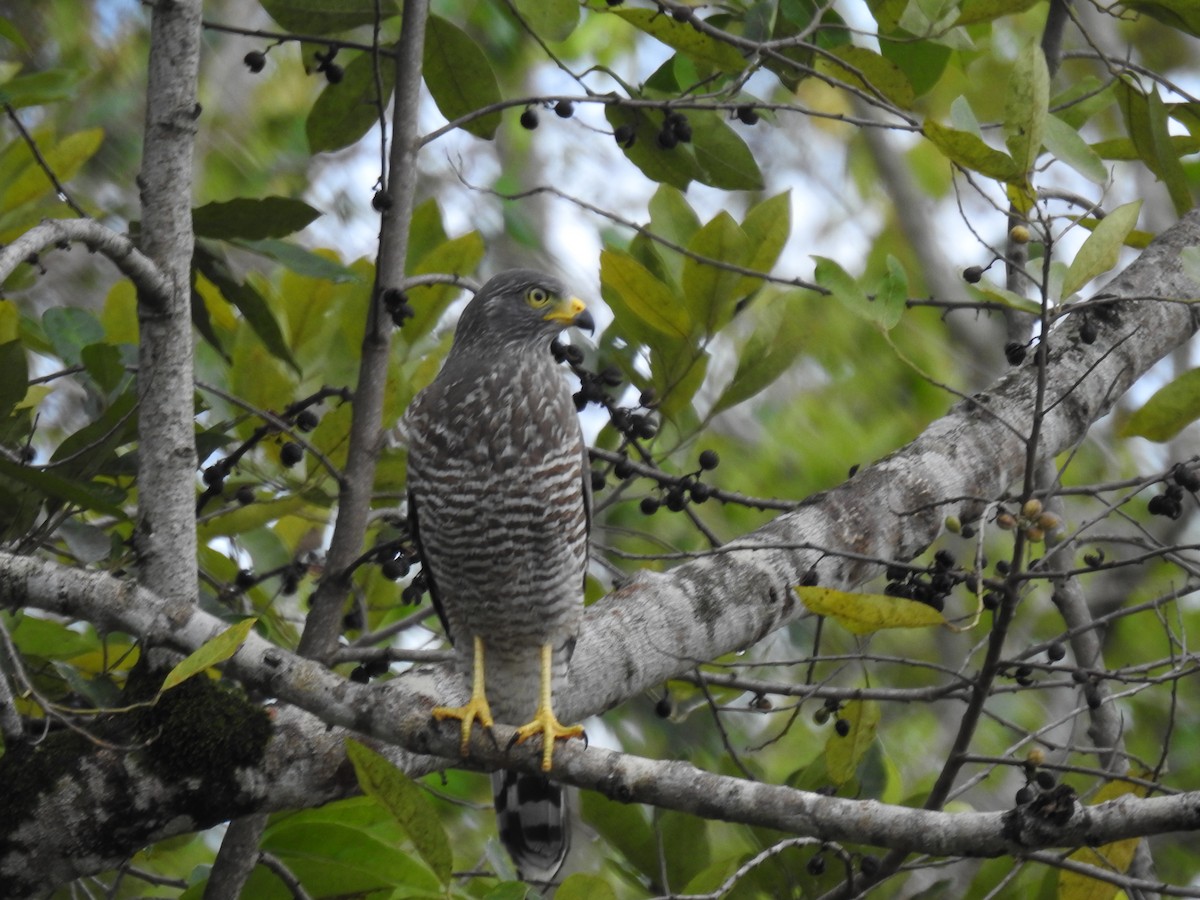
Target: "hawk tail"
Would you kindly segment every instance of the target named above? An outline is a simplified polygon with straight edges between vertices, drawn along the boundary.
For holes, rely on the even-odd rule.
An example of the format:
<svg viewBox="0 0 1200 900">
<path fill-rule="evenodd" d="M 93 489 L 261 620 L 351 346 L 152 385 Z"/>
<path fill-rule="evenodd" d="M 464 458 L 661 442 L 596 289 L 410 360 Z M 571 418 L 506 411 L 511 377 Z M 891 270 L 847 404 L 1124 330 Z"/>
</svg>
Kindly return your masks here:
<svg viewBox="0 0 1200 900">
<path fill-rule="evenodd" d="M 556 876 L 569 850 L 570 838 L 567 795 L 563 787 L 542 775 L 533 775 L 503 770 L 492 773 L 494 800 L 500 838 L 513 860 L 522 879 L 531 882 L 550 882 Z"/>
</svg>

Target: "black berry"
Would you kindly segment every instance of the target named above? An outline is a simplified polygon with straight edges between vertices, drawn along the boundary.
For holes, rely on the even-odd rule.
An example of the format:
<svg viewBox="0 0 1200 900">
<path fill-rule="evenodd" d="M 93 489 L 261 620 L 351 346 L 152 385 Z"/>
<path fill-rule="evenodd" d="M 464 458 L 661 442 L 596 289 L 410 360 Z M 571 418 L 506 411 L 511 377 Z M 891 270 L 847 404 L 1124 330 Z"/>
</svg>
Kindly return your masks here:
<svg viewBox="0 0 1200 900">
<path fill-rule="evenodd" d="M 1022 344 L 1018 342 L 1009 342 L 1004 349 L 1005 357 L 1008 363 L 1013 366 L 1018 366 L 1025 360 L 1026 354 L 1026 347 Z"/>
<path fill-rule="evenodd" d="M 963 270 L 962 275 L 963 280 L 972 284 L 978 283 L 982 278 L 984 270 L 979 266 L 971 266 Z"/>
<path fill-rule="evenodd" d="M 335 63 L 328 63 L 323 70 L 328 83 L 335 85 L 341 82 L 344 76 L 344 71 L 342 67 Z"/>
<path fill-rule="evenodd" d="M 570 118 L 574 112 L 574 105 L 572 101 L 564 99 L 558 101 L 554 108 L 555 114 L 561 118 Z"/>
<path fill-rule="evenodd" d="M 707 449 L 700 453 L 698 460 L 700 468 L 707 471 L 715 469 L 719 465 L 720 461 L 719 455 L 715 450 Z"/>
<path fill-rule="evenodd" d="M 842 737 L 846 737 L 850 733 L 851 727 L 850 721 L 839 717 L 835 722 L 835 730 L 838 735 Z"/>
<path fill-rule="evenodd" d="M 614 131 L 614 138 L 617 144 L 622 147 L 627 149 L 633 146 L 636 140 L 636 132 L 632 125 L 625 124 L 617 127 Z"/>
<path fill-rule="evenodd" d="M 319 418 L 315 413 L 310 410 L 306 409 L 297 414 L 295 422 L 298 428 L 305 432 L 309 432 L 316 428 L 319 423 Z"/>
<path fill-rule="evenodd" d="M 753 107 L 748 105 L 737 107 L 735 114 L 738 120 L 747 125 L 755 125 L 759 120 L 759 115 Z"/>
<path fill-rule="evenodd" d="M 261 51 L 250 51 L 245 55 L 243 61 L 251 73 L 259 73 L 264 69 L 266 61 L 266 54 Z"/>
<path fill-rule="evenodd" d="M 538 116 L 536 111 L 532 108 L 526 108 L 522 113 L 520 117 L 520 123 L 526 130 L 532 130 L 538 128 Z"/>
<path fill-rule="evenodd" d="M 281 462 L 285 467 L 289 467 L 293 466 L 303 458 L 303 450 L 299 445 L 293 442 L 287 442 L 280 448 L 280 458 Z"/>
<path fill-rule="evenodd" d="M 647 496 L 642 499 L 640 503 L 640 509 L 643 514 L 647 515 L 651 515 L 657 512 L 661 505 L 659 499 L 655 497 Z"/>
</svg>

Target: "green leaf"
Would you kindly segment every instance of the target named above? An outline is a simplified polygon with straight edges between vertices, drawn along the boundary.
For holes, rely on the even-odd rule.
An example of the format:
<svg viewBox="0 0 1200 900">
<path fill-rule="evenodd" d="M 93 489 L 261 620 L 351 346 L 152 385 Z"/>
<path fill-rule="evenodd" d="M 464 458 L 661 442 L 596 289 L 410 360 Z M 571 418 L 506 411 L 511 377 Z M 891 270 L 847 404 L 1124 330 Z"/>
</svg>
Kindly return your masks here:
<svg viewBox="0 0 1200 900">
<path fill-rule="evenodd" d="M 1016 166 L 1018 178 L 1009 180 L 1016 191 L 1010 191 L 1010 197 L 1020 212 L 1027 212 L 1037 196 L 1029 181 L 1029 175 L 1041 151 L 1049 100 L 1049 73 L 1044 54 L 1039 44 L 1031 39 L 1019 54 L 1009 79 L 1005 109 L 1005 133 L 1007 149 Z"/>
<path fill-rule="evenodd" d="M 86 310 L 74 307 L 52 307 L 43 314 L 42 327 L 55 352 L 65 365 L 70 366 L 80 365 L 82 361 L 81 352 L 85 346 L 103 341 L 104 337 L 103 327 L 93 314 Z"/>
<path fill-rule="evenodd" d="M 655 9 L 623 9 L 616 9 L 613 13 L 668 46 L 691 58 L 695 62 L 729 74 L 736 74 L 744 70 L 747 64 L 743 55 L 731 46 L 695 29 L 689 23 L 676 21 L 673 17 Z"/>
<path fill-rule="evenodd" d="M 997 303 L 1012 309 L 1036 316 L 1041 314 L 1041 305 L 1006 288 L 981 283 L 977 285 L 966 284 L 967 292 L 979 302 L 992 303 Z"/>
<path fill-rule="evenodd" d="M 164 692 L 232 657 L 245 641 L 251 629 L 258 622 L 257 618 L 248 618 L 227 628 L 213 638 L 207 641 L 174 667 L 165 678 L 159 692 Z"/>
<path fill-rule="evenodd" d="M 753 251 L 747 267 L 767 274 L 771 272 L 791 233 L 791 194 L 788 190 L 760 202 L 748 211 L 741 226 Z M 748 295 L 763 285 L 762 279 L 746 276 L 737 288 L 739 294 Z"/>
<path fill-rule="evenodd" d="M 1192 203 L 1188 178 L 1173 144 L 1168 130 L 1167 111 L 1156 89 L 1146 96 L 1137 86 L 1124 78 L 1119 80 L 1116 92 L 1129 135 L 1133 142 L 1139 157 L 1166 187 L 1179 216 L 1190 210 Z"/>
<path fill-rule="evenodd" d="M 743 279 L 741 274 L 700 260 L 690 255 L 683 260 L 682 277 L 682 294 L 689 309 L 691 322 L 702 329 L 704 335 L 710 337 L 726 325 L 732 318 L 736 303 L 741 297 L 737 290 Z M 746 235 L 729 214 L 722 211 L 703 227 L 688 244 L 688 250 L 699 257 L 740 267 L 744 265 L 750 249 Z"/>
<path fill-rule="evenodd" d="M 485 250 L 483 238 L 477 230 L 445 241 L 424 257 L 410 274 L 450 273 L 466 277 L 475 272 L 483 257 Z M 452 299 L 461 293 L 462 288 L 448 284 L 413 287 L 408 293 L 414 316 L 405 322 L 399 333 L 403 340 L 410 345 L 433 329 Z"/>
<path fill-rule="evenodd" d="M 1172 27 L 1200 38 L 1200 7 L 1192 0 L 1121 0 L 1121 5 L 1129 9 L 1146 14 Z"/>
<path fill-rule="evenodd" d="M 326 84 L 310 111 L 305 124 L 305 131 L 310 150 L 314 153 L 338 150 L 356 143 L 379 121 L 380 107 L 386 108 L 394 86 L 395 68 L 391 56 L 378 58 L 379 84 L 382 88 L 383 96 L 378 96 L 374 60 L 370 54 L 359 53 L 345 65 L 342 80 L 336 84 Z"/>
<path fill-rule="evenodd" d="M 439 16 L 430 15 L 427 23 L 424 49 L 423 74 L 434 101 L 444 116 L 451 121 L 486 106 L 501 102 L 502 98 L 495 74 L 483 50 L 466 32 Z M 498 110 L 465 123 L 462 128 L 475 136 L 489 140 L 493 138 L 502 118 Z"/>
<path fill-rule="evenodd" d="M 8 18 L 4 17 L 0 17 L 0 37 L 4 38 L 11 42 L 20 50 L 24 53 L 30 53 L 30 47 L 25 39 Z"/>
<path fill-rule="evenodd" d="M 688 339 L 694 327 L 687 309 L 676 297 L 672 290 L 632 257 L 618 251 L 604 250 L 601 254 L 601 287 L 618 294 L 626 309 L 641 321 L 664 335 L 680 339 Z"/>
<path fill-rule="evenodd" d="M 616 900 L 616 894 L 606 881 L 597 876 L 584 873 L 575 873 L 566 878 L 556 890 L 553 896 L 558 900 Z"/>
<path fill-rule="evenodd" d="M 1119 428 L 1119 434 L 1124 437 L 1138 436 L 1160 443 L 1171 440 L 1186 426 L 1200 417 L 1200 369 L 1192 369 L 1156 391 L 1144 405 L 1130 416 Z"/>
<path fill-rule="evenodd" d="M 627 146 L 621 145 L 622 152 L 642 173 L 655 182 L 669 184 L 682 191 L 686 190 L 691 181 L 701 177 L 700 168 L 694 155 L 681 146 L 667 151 L 658 144 L 656 137 L 662 126 L 662 115 L 653 117 L 642 107 L 628 107 L 617 104 L 606 104 L 605 116 L 615 131 L 625 125 L 632 130 L 633 142 Z"/>
<path fill-rule="evenodd" d="M 1076 129 L 1054 115 L 1048 115 L 1045 122 L 1044 142 L 1047 149 L 1056 157 L 1093 183 L 1099 185 L 1106 185 L 1108 178 L 1108 171 L 1098 153 L 1084 141 Z"/>
<path fill-rule="evenodd" d="M 886 629 L 930 627 L 947 624 L 944 616 L 932 607 L 909 599 L 876 594 L 851 593 L 828 588 L 799 586 L 794 588 L 807 608 L 815 614 L 833 618 L 853 634 L 863 635 Z"/>
<path fill-rule="evenodd" d="M 284 241 L 273 239 L 263 240 L 237 240 L 236 245 L 274 260 L 296 274 L 307 277 L 321 279 L 335 283 L 361 282 L 362 278 L 351 269 L 340 263 L 333 256 L 332 251 L 326 251 L 331 255 L 323 255 Z"/>
<path fill-rule="evenodd" d="M 1021 172 L 1012 158 L 1005 153 L 989 146 L 976 135 L 942 126 L 935 122 L 927 121 L 923 127 L 924 134 L 950 161 L 991 178 L 1006 182 L 1020 177 Z"/>
<path fill-rule="evenodd" d="M 271 499 L 258 501 L 244 506 L 234 505 L 198 524 L 198 536 L 203 544 L 219 537 L 227 537 L 246 533 L 293 514 L 300 512 L 308 507 L 308 502 L 301 494 L 287 494 Z"/>
<path fill-rule="evenodd" d="M 1069 268 L 1062 287 L 1062 298 L 1069 297 L 1094 278 L 1114 267 L 1125 239 L 1136 224 L 1142 201 L 1138 200 L 1123 205 L 1112 211 L 1099 223 L 1080 248 Z"/>
<path fill-rule="evenodd" d="M 532 888 L 522 882 L 506 881 L 498 884 L 482 896 L 484 900 L 526 900 Z"/>
<path fill-rule="evenodd" d="M 19 341 L 13 340 L 0 343 L 0 370 L 4 375 L 0 380 L 0 420 L 6 419 L 15 406 L 24 399 L 28 385 L 28 376 L 27 361 L 24 345 Z"/>
<path fill-rule="evenodd" d="M 688 117 L 693 130 L 691 148 L 681 145 L 668 153 L 685 156 L 690 150 L 694 155 L 700 171 L 695 177 L 704 184 L 726 190 L 761 190 L 764 185 L 762 174 L 752 152 L 743 140 L 716 112 L 694 111 Z"/>
<path fill-rule="evenodd" d="M 771 296 L 762 303 L 755 302 L 755 327 L 749 339 L 739 353 L 736 371 L 714 404 L 711 415 L 724 411 L 753 396 L 771 384 L 794 363 L 801 350 L 808 327 L 796 306 L 802 302 L 811 302 L 811 295 L 797 290 L 783 295 Z"/>
<path fill-rule="evenodd" d="M 329 34 L 348 30 L 361 25 L 371 24 L 375 21 L 377 5 L 381 19 L 386 19 L 399 14 L 399 8 L 395 0 L 372 0 L 262 0 L 261 4 L 268 15 L 287 31 L 303 34 Z"/>
<path fill-rule="evenodd" d="M 96 153 L 103 141 L 104 133 L 102 128 L 94 128 L 72 134 L 48 147 L 40 148 L 46 166 L 55 173 L 60 183 L 69 182 L 84 164 Z M 40 197 L 50 195 L 54 188 L 41 165 L 34 164 L 31 159 L 18 176 L 6 186 L 0 199 L 0 208 L 16 207 Z"/>
<path fill-rule="evenodd" d="M 41 105 L 71 98 L 80 79 L 79 73 L 71 70 L 56 69 L 13 77 L 0 85 L 0 104 L 6 104 L 18 108 Z"/>
<path fill-rule="evenodd" d="M 384 756 L 351 738 L 345 741 L 348 758 L 353 764 L 360 787 L 390 813 L 407 834 L 418 853 L 444 886 L 449 883 L 452 869 L 452 855 L 447 836 L 434 809 L 420 788 Z"/>
<path fill-rule="evenodd" d="M 124 355 L 119 348 L 111 344 L 95 343 L 83 347 L 81 351 L 81 361 L 88 373 L 105 394 L 111 394 L 129 376 L 125 368 Z"/>
<path fill-rule="evenodd" d="M 884 311 L 881 315 L 885 318 L 882 323 L 888 330 L 898 323 L 907 306 L 908 294 L 908 282 L 907 273 L 902 263 L 889 253 L 886 258 L 887 272 L 881 279 L 876 289 L 874 303 Z"/>
<path fill-rule="evenodd" d="M 825 747 L 825 757 L 826 771 L 834 784 L 841 785 L 851 780 L 856 774 L 859 764 L 874 742 L 880 715 L 879 705 L 874 701 L 852 700 L 843 705 L 836 716 L 849 723 L 849 730 L 844 736 L 832 730 Z"/>
<path fill-rule="evenodd" d="M 300 200 L 276 196 L 269 196 L 261 199 L 240 198 L 229 201 L 209 203 L 194 209 L 192 215 L 194 232 L 197 237 L 225 239 L 241 239 L 251 241 L 281 238 L 300 231 L 321 215 L 319 211 Z"/>
<path fill-rule="evenodd" d="M 867 295 L 854 279 L 834 260 L 818 256 L 813 256 L 817 263 L 814 274 L 817 284 L 827 289 L 838 302 L 857 315 L 886 329 L 894 328 L 903 313 L 905 297 L 900 297 L 898 303 L 894 292 L 873 299 Z"/>
<path fill-rule="evenodd" d="M 562 41 L 569 37 L 578 23 L 580 4 L 575 0 L 515 0 L 516 11 L 535 34 L 552 41 Z"/>
<path fill-rule="evenodd" d="M 109 470 L 116 449 L 135 440 L 137 429 L 137 386 L 131 385 L 103 410 L 97 418 L 76 430 L 62 441 L 51 456 L 57 475 L 78 480 L 89 478 L 95 473 Z"/>
<path fill-rule="evenodd" d="M 936 42 L 927 40 L 916 41 L 901 31 L 891 40 L 880 34 L 880 46 L 883 57 L 898 66 L 905 76 L 915 96 L 923 96 L 936 85 L 952 55 L 952 48 Z"/>
<path fill-rule="evenodd" d="M 201 242 L 197 242 L 194 249 L 193 266 L 218 289 L 223 297 L 240 311 L 248 324 L 272 355 L 284 362 L 299 374 L 299 369 L 285 340 L 281 329 L 265 298 L 247 282 L 238 281 L 224 260 Z"/>
<path fill-rule="evenodd" d="M 963 0 L 960 9 L 960 14 L 954 25 L 960 26 L 990 21 L 1003 17 L 1018 14 L 1031 8 L 1042 0 Z"/>
<path fill-rule="evenodd" d="M 895 62 L 869 49 L 850 45 L 835 48 L 830 56 L 819 57 L 815 68 L 840 82 L 872 95 L 877 95 L 903 109 L 910 109 L 915 101 L 915 92 L 904 72 Z"/>
<path fill-rule="evenodd" d="M 651 878 L 659 878 L 659 857 L 655 850 L 656 842 L 654 833 L 641 806 L 636 804 L 625 804 L 609 799 L 596 791 L 581 791 L 580 795 L 582 817 L 588 826 L 595 829 L 609 845 L 617 850 L 633 868 Z"/>
</svg>

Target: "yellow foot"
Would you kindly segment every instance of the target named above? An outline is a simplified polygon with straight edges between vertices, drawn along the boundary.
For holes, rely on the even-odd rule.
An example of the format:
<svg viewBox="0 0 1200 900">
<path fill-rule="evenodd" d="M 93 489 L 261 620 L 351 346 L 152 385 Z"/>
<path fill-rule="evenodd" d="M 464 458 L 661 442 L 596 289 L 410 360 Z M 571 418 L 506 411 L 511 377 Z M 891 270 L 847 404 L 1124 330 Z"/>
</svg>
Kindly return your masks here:
<svg viewBox="0 0 1200 900">
<path fill-rule="evenodd" d="M 518 744 L 537 734 L 543 735 L 542 771 L 547 772 L 551 770 L 554 745 L 555 740 L 576 737 L 586 737 L 583 725 L 565 726 L 559 723 L 549 706 L 540 706 L 533 720 L 517 729 L 514 742 Z"/>
<path fill-rule="evenodd" d="M 461 754 L 467 757 L 473 721 L 477 721 L 486 728 L 490 729 L 494 723 L 486 698 L 480 697 L 472 697 L 468 703 L 461 707 L 435 707 L 431 713 L 436 720 L 456 719 L 462 721 L 461 744 Z"/>
<path fill-rule="evenodd" d="M 462 721 L 461 746 L 461 754 L 467 757 L 472 726 L 473 722 L 477 720 L 487 729 L 491 729 L 494 723 L 485 692 L 484 677 L 484 648 L 482 638 L 474 637 L 474 656 L 472 696 L 466 705 L 461 707 L 435 707 L 431 713 L 436 720 L 455 719 Z"/>
</svg>

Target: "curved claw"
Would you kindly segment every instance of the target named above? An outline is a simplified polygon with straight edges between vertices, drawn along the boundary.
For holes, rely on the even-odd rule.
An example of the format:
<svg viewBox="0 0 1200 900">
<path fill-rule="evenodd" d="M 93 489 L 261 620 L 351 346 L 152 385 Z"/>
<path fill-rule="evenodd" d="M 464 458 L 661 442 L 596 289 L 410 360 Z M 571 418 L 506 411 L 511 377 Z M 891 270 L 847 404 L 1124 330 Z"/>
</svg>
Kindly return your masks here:
<svg viewBox="0 0 1200 900">
<path fill-rule="evenodd" d="M 520 744 L 534 735 L 541 734 L 543 738 L 542 761 L 541 768 L 545 773 L 551 770 L 554 745 L 555 740 L 582 737 L 586 740 L 586 734 L 582 725 L 564 726 L 557 719 L 549 707 L 541 706 L 532 720 L 516 730 L 512 743 Z"/>
</svg>

